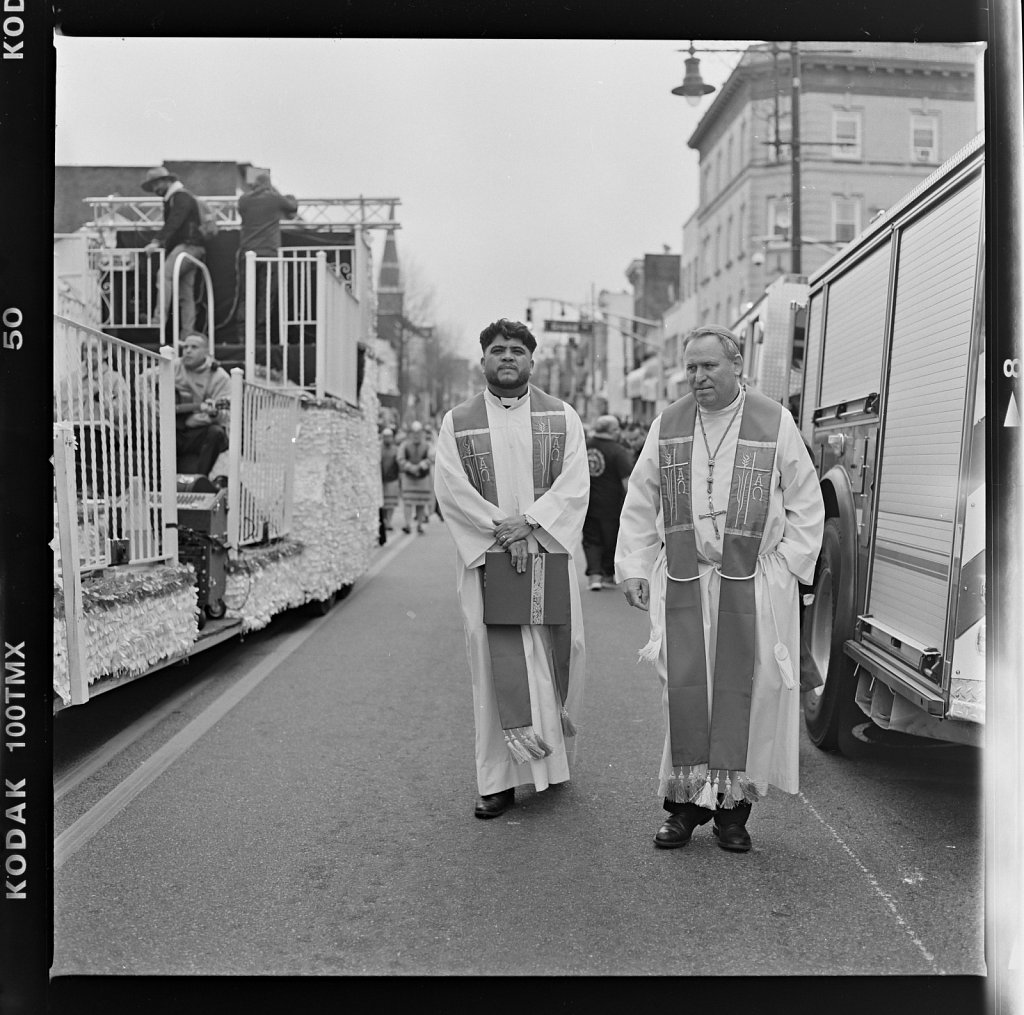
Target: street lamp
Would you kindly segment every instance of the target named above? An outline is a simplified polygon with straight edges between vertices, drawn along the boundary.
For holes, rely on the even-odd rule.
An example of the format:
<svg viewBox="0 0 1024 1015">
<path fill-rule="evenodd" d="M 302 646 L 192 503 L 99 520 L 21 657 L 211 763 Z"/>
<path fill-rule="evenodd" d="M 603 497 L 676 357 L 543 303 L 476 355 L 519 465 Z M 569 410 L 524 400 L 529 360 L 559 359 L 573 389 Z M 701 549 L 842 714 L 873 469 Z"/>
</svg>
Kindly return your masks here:
<svg viewBox="0 0 1024 1015">
<path fill-rule="evenodd" d="M 704 96 L 715 90 L 714 86 L 704 83 L 699 70 L 700 60 L 695 55 L 695 50 L 692 41 L 688 50 L 689 56 L 685 61 L 685 70 L 683 83 L 672 90 L 673 94 L 680 95 L 684 97 L 689 105 L 696 107 Z"/>
<path fill-rule="evenodd" d="M 792 130 L 790 143 L 791 151 L 791 192 L 792 211 L 791 234 L 791 270 L 793 274 L 801 274 L 800 205 L 800 138 L 799 115 L 800 75 L 799 53 L 797 43 L 791 42 L 789 48 L 792 82 L 791 105 Z M 671 90 L 673 94 L 682 95 L 692 107 L 698 105 L 704 95 L 715 91 L 715 87 L 704 83 L 699 71 L 699 60 L 694 56 L 695 52 L 692 39 L 689 49 L 681 52 L 688 52 L 691 56 L 685 61 L 686 71 L 683 84 Z M 748 49 L 713 49 L 705 52 L 747 54 Z M 778 45 L 772 42 L 772 60 L 777 62 L 779 50 Z M 781 142 L 778 138 L 778 112 L 776 112 L 776 153 Z"/>
</svg>

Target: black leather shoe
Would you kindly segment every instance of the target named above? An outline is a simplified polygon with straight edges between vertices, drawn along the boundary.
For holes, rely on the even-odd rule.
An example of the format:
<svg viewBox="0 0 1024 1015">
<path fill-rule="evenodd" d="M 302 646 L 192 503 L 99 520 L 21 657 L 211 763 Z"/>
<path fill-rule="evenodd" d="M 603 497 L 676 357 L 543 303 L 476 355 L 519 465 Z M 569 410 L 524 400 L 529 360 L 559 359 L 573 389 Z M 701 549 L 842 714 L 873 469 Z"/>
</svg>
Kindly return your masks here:
<svg viewBox="0 0 1024 1015">
<path fill-rule="evenodd" d="M 481 795 L 478 800 L 474 812 L 475 818 L 488 819 L 499 816 L 514 804 L 514 787 L 494 794 Z"/>
<path fill-rule="evenodd" d="M 708 822 L 711 818 L 713 812 L 705 808 L 701 808 L 693 803 L 684 804 L 679 811 L 671 814 L 660 827 L 654 838 L 655 845 L 660 848 L 667 849 L 682 847 L 689 842 L 693 831 L 697 826 Z"/>
<path fill-rule="evenodd" d="M 713 833 L 717 843 L 722 849 L 738 852 L 745 852 L 751 850 L 751 839 L 745 827 L 752 806 L 748 803 L 741 803 L 730 809 L 717 808 L 714 817 L 714 826 Z"/>
</svg>

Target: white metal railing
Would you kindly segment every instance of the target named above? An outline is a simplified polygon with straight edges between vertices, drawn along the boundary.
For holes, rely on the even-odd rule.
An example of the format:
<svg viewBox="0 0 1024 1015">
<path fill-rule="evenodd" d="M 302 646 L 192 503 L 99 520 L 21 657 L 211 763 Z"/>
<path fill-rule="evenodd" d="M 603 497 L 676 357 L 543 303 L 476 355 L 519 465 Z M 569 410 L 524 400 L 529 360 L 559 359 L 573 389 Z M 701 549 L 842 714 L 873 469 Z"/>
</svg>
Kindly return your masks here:
<svg viewBox="0 0 1024 1015">
<path fill-rule="evenodd" d="M 334 273 L 328 270 L 325 254 L 317 254 L 318 267 L 317 286 L 318 305 L 316 343 L 317 357 L 316 394 L 319 399 L 328 394 L 343 399 L 351 404 L 357 404 L 357 341 L 360 333 L 361 317 L 360 304 L 351 291 Z"/>
<path fill-rule="evenodd" d="M 53 435 L 54 491 L 54 521 L 57 538 L 54 553 L 54 569 L 55 585 L 61 589 L 65 627 L 65 646 L 72 704 L 80 704 L 88 700 L 87 667 L 84 663 L 86 648 L 86 633 L 78 543 L 78 528 L 72 495 L 75 485 L 75 440 L 71 423 L 55 423 Z"/>
<path fill-rule="evenodd" d="M 92 278 L 89 284 L 95 286 L 99 312 L 98 319 L 102 327 L 119 328 L 146 328 L 163 329 L 163 277 L 164 251 L 148 252 L 141 248 L 113 248 L 101 247 L 88 250 L 88 264 Z"/>
<path fill-rule="evenodd" d="M 318 250 L 314 258 L 283 251 L 277 256 L 261 256 L 249 251 L 245 259 L 245 378 L 250 381 L 256 380 L 258 367 L 265 369 L 264 380 L 274 386 L 295 386 L 315 392 L 318 399 L 328 395 L 357 403 L 357 347 L 360 336 L 369 334 L 366 301 L 356 297 L 352 280 L 361 278 L 358 251 L 353 251 L 355 275 L 348 277 L 332 268 L 332 250 Z"/>
<path fill-rule="evenodd" d="M 286 260 L 290 258 L 316 258 L 321 252 L 326 255 L 328 268 L 344 281 L 349 291 L 353 293 L 353 275 L 357 252 L 353 246 L 288 246 L 279 249 L 280 256 Z"/>
<path fill-rule="evenodd" d="M 175 259 L 172 272 L 172 349 L 176 355 L 181 337 L 180 302 L 181 277 L 183 266 L 190 261 L 202 276 L 204 284 L 203 298 L 206 306 L 206 323 L 210 355 L 214 354 L 214 325 L 213 321 L 214 309 L 212 280 L 209 270 L 203 261 L 182 250 Z M 195 300 L 196 311 L 200 307 L 201 301 Z M 161 262 L 164 257 L 161 252 Z"/>
<path fill-rule="evenodd" d="M 177 538 L 172 525 L 177 518 L 174 430 L 174 363 L 169 347 L 156 354 L 54 314 L 54 422 L 70 425 L 76 445 L 70 488 L 57 477 L 56 497 L 67 497 L 69 517 L 77 519 L 78 567 L 83 572 L 119 563 L 148 563 L 177 559 Z"/>
<path fill-rule="evenodd" d="M 228 544 L 232 549 L 281 537 L 290 531 L 292 511 L 296 437 L 299 423 L 299 390 L 288 392 L 244 380 L 242 371 L 236 368 L 231 371 L 231 401 L 229 427 L 228 516 Z"/>
</svg>

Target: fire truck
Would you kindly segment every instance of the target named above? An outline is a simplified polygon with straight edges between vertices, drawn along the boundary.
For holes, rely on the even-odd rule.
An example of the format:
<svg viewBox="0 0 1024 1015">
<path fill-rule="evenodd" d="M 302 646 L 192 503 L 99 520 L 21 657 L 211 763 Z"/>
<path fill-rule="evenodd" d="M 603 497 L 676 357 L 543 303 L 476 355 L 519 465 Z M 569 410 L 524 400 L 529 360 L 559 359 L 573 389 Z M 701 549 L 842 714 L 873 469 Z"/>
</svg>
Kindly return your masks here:
<svg viewBox="0 0 1024 1015">
<path fill-rule="evenodd" d="M 806 276 L 786 273 L 767 286 L 763 295 L 731 327 L 731 331 L 739 338 L 744 359 L 744 375 L 747 382 L 772 399 L 793 410 L 799 398 L 801 379 L 801 366 L 804 356 L 806 306 L 808 289 Z"/>
<path fill-rule="evenodd" d="M 826 509 L 824 536 L 810 603 L 804 614 L 805 638 L 825 685 L 804 696 L 804 719 L 811 739 L 821 749 L 849 751 L 866 717 L 880 729 L 980 746 L 985 712 L 985 529 L 984 136 L 980 134 L 810 277 L 806 319 L 806 351 L 799 415 L 800 428 L 814 455 Z"/>
</svg>

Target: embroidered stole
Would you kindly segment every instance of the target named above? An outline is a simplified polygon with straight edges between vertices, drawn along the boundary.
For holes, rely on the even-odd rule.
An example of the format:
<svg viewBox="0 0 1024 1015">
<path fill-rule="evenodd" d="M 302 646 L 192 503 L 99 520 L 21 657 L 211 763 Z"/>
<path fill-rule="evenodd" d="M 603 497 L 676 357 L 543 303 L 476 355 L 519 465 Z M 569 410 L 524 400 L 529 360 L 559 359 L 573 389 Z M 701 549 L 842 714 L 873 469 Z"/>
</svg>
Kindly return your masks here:
<svg viewBox="0 0 1024 1015">
<path fill-rule="evenodd" d="M 670 747 L 673 767 L 708 764 L 710 770 L 745 770 L 755 649 L 756 609 L 754 580 L 760 543 L 766 521 L 782 406 L 748 388 L 741 418 L 725 524 L 711 716 L 709 721 L 707 702 L 707 664 L 691 498 L 696 399 L 687 394 L 662 413 L 659 444 L 660 479 L 668 576 L 665 598 L 665 633 L 667 657 Z"/>
<path fill-rule="evenodd" d="M 486 625 L 492 676 L 500 721 L 510 753 L 519 763 L 551 754 L 550 748 L 533 730 L 528 676 L 520 625 Z M 485 398 L 482 392 L 452 409 L 455 442 L 467 477 L 477 492 L 492 504 L 498 505 L 497 487 Z M 547 491 L 560 474 L 564 459 L 566 435 L 566 419 L 564 403 L 531 385 L 529 389 L 533 452 L 533 486 L 535 499 Z M 552 647 L 551 664 L 560 701 L 563 732 L 568 737 L 576 731 L 564 708 L 568 689 L 572 637 L 570 624 L 547 626 Z"/>
</svg>

